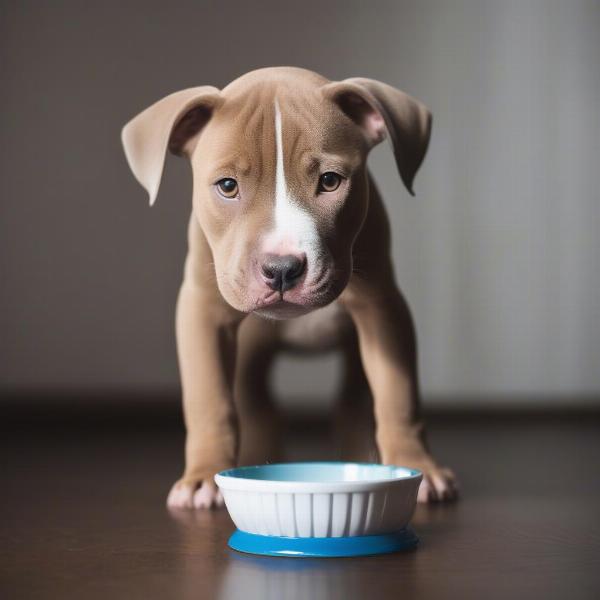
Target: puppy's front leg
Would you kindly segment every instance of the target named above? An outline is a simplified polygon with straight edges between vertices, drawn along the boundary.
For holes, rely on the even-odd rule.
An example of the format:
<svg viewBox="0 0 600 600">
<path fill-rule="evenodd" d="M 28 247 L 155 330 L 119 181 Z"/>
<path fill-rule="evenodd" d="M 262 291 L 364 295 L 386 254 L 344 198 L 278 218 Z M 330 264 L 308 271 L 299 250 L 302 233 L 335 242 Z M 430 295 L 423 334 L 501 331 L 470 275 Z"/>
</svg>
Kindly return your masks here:
<svg viewBox="0 0 600 600">
<path fill-rule="evenodd" d="M 207 292 L 189 276 L 183 283 L 178 299 L 176 318 L 177 345 L 183 396 L 184 415 L 187 434 L 185 452 L 185 469 L 182 478 L 173 485 L 167 500 L 168 507 L 177 508 L 207 508 L 222 504 L 222 499 L 213 480 L 214 474 L 221 470 L 235 466 L 238 447 L 237 421 L 233 400 L 233 375 L 234 371 L 237 329 L 243 315 L 232 309 L 216 296 Z"/>
<path fill-rule="evenodd" d="M 395 464 L 413 467 L 423 471 L 424 478 L 419 493 L 419 501 L 451 499 L 456 495 L 455 477 L 449 469 L 438 466 L 428 450 L 425 438 L 424 425 L 420 414 L 416 359 L 416 339 L 410 311 L 402 295 L 395 285 L 391 276 L 385 281 L 365 280 L 354 275 L 341 299 L 352 317 L 357 329 L 362 360 L 373 396 L 376 422 L 376 437 L 381 461 L 386 464 Z"/>
</svg>

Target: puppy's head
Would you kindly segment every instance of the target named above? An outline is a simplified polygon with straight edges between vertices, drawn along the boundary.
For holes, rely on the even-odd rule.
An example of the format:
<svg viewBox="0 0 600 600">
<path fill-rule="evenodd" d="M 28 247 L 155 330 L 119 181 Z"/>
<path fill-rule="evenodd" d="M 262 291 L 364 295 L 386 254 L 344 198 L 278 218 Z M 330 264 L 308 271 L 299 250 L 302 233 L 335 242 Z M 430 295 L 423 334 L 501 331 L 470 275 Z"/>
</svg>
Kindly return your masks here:
<svg viewBox="0 0 600 600">
<path fill-rule="evenodd" d="M 189 156 L 193 169 L 193 210 L 210 247 L 220 294 L 236 309 L 274 318 L 294 317 L 329 303 L 342 292 L 352 273 L 352 247 L 364 221 L 368 206 L 367 154 L 372 147 L 390 135 L 400 175 L 411 194 L 413 178 L 425 154 L 430 134 L 431 113 L 421 104 L 397 89 L 373 80 L 356 78 L 334 83 L 310 71 L 286 67 L 262 69 L 244 75 L 221 90 L 206 86 L 176 92 L 151 106 L 124 126 L 122 138 L 129 164 L 138 181 L 148 190 L 151 205 L 157 196 L 166 152 Z"/>
</svg>

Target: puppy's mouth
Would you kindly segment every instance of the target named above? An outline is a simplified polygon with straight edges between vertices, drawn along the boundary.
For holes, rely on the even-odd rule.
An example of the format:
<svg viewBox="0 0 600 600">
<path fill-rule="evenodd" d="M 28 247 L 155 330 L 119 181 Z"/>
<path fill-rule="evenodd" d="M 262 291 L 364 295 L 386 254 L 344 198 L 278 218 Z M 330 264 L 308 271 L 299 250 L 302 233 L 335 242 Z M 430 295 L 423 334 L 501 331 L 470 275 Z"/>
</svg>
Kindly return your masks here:
<svg viewBox="0 0 600 600">
<path fill-rule="evenodd" d="M 252 311 L 262 316 L 275 319 L 284 319 L 293 318 L 305 314 L 319 307 L 316 303 L 307 298 L 294 296 L 288 292 L 283 293 L 279 292 L 273 292 L 258 301 Z"/>
<path fill-rule="evenodd" d="M 285 319 L 297 317 L 324 306 L 333 300 L 331 281 L 321 281 L 320 285 L 307 287 L 303 284 L 285 291 L 275 290 L 270 290 L 256 301 L 251 311 L 265 317 L 275 319 Z"/>
<path fill-rule="evenodd" d="M 288 302 L 284 300 L 277 300 L 277 301 L 261 305 L 252 311 L 260 316 L 271 319 L 280 320 L 293 318 L 301 316 L 316 308 L 311 306 L 304 306 Z"/>
</svg>

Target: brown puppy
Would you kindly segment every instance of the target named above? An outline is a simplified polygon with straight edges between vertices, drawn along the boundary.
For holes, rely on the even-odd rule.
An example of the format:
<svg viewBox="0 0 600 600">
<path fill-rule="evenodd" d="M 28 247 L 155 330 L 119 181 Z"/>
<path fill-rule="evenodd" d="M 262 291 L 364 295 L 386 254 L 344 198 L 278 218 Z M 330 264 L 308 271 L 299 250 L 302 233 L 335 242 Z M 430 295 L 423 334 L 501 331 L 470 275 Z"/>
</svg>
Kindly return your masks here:
<svg viewBox="0 0 600 600">
<path fill-rule="evenodd" d="M 431 114 L 421 103 L 384 83 L 356 78 L 334 83 L 308 70 L 284 67 L 261 69 L 244 75 L 221 90 L 206 86 L 179 91 L 152 105 L 125 126 L 122 138 L 130 168 L 155 202 L 167 150 L 190 157 L 193 173 L 193 207 L 188 230 L 189 250 L 175 316 L 187 438 L 185 472 L 169 493 L 168 504 L 173 507 L 209 507 L 222 501 L 213 481 L 214 474 L 239 462 L 238 413 L 241 417 L 242 462 L 262 462 L 274 459 L 277 428 L 266 384 L 268 367 L 275 353 L 285 347 L 317 349 L 340 347 L 347 358 L 347 404 L 341 407 L 342 418 L 357 414 L 355 402 L 366 374 L 373 400 L 380 461 L 419 468 L 425 473 L 419 496 L 422 501 L 454 498 L 456 490 L 454 477 L 450 470 L 438 466 L 427 450 L 419 407 L 415 334 L 409 309 L 395 282 L 390 255 L 390 229 L 384 206 L 365 164 L 371 148 L 390 135 L 400 176 L 411 193 L 413 178 L 424 157 L 430 136 Z"/>
</svg>

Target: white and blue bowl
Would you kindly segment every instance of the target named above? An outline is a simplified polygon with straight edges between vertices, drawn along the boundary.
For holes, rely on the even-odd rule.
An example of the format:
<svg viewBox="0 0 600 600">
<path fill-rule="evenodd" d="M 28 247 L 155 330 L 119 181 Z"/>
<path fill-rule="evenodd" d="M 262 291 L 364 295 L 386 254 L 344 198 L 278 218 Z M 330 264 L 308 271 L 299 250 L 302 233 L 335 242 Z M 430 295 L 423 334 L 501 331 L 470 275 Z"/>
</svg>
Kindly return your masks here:
<svg viewBox="0 0 600 600">
<path fill-rule="evenodd" d="M 385 553 L 414 547 L 419 540 L 408 526 L 415 509 L 418 489 L 422 478 L 420 471 L 403 467 L 386 465 L 337 462 L 305 462 L 273 464 L 235 468 L 223 471 L 214 477 L 221 491 L 228 511 L 237 529 L 229 541 L 230 547 L 243 552 L 276 556 L 352 556 Z"/>
</svg>

